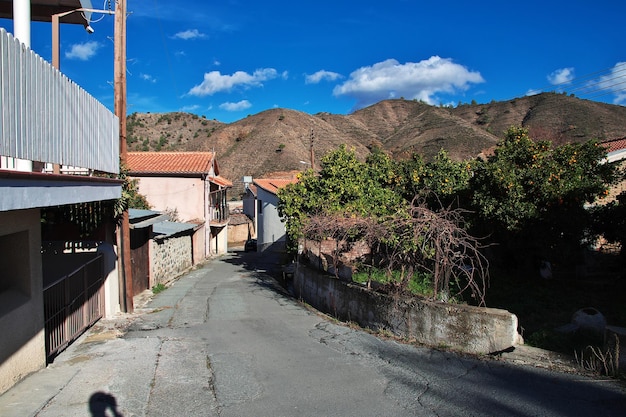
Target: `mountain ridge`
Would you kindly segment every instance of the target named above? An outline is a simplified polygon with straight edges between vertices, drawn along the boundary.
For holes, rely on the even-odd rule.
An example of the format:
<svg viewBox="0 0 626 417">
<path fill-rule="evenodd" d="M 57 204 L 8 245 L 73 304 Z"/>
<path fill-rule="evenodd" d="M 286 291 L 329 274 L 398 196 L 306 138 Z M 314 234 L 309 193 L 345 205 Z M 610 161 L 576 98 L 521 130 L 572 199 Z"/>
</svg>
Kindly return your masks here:
<svg viewBox="0 0 626 417">
<path fill-rule="evenodd" d="M 626 137 L 626 107 L 591 101 L 556 93 L 542 93 L 537 95 L 484 104 L 460 104 L 456 107 L 433 106 L 417 101 L 398 99 L 382 101 L 347 115 L 340 115 L 323 112 L 313 115 L 295 110 L 278 108 L 266 110 L 228 124 L 193 114 L 178 112 L 157 114 L 149 113 L 133 113 L 127 117 L 127 139 L 129 151 L 213 151 L 217 153 L 221 175 L 235 183 L 233 196 L 241 189 L 243 176 L 261 177 L 272 173 L 306 169 L 310 164 L 312 147 L 316 166 L 324 154 L 343 144 L 354 151 L 358 158 L 364 159 L 374 147 L 380 148 L 396 159 L 408 158 L 415 152 L 429 160 L 443 148 L 455 160 L 474 158 L 486 150 L 493 148 L 511 125 L 528 128 L 532 139 L 551 141 L 556 144 L 587 141 L 591 139 L 608 140 Z"/>
</svg>

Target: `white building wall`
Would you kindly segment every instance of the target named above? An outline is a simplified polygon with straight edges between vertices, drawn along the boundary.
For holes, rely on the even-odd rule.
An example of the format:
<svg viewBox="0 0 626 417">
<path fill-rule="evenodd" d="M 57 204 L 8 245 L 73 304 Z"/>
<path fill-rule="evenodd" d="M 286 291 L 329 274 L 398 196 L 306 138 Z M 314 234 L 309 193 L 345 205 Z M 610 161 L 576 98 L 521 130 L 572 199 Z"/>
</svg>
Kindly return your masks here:
<svg viewBox="0 0 626 417">
<path fill-rule="evenodd" d="M 212 231 L 217 233 L 216 235 L 212 236 L 211 255 L 220 255 L 228 253 L 228 226 L 218 227 L 212 227 Z"/>
<path fill-rule="evenodd" d="M 98 246 L 97 252 L 103 255 L 103 258 L 105 275 L 104 288 L 104 316 L 108 318 L 113 317 L 121 311 L 120 304 L 120 299 L 119 276 L 116 247 L 108 243 L 102 242 Z"/>
<path fill-rule="evenodd" d="M 278 203 L 278 197 L 274 194 L 267 192 L 259 187 L 257 193 L 257 204 L 261 204 L 261 211 L 257 215 L 257 224 L 258 228 L 257 235 L 257 245 L 259 251 L 263 251 L 273 246 L 277 248 L 284 248 L 286 240 L 286 232 L 285 225 L 279 216 L 277 207 Z"/>
</svg>

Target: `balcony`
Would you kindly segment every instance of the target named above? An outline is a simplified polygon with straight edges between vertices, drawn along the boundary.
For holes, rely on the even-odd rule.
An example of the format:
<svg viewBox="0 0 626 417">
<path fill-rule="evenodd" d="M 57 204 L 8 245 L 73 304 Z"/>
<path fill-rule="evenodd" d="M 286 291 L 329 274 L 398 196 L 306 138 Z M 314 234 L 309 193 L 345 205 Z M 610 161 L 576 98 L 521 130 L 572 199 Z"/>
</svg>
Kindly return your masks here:
<svg viewBox="0 0 626 417">
<path fill-rule="evenodd" d="M 119 119 L 101 103 L 0 27 L 0 100 L 2 112 L 0 119 L 0 191 L 4 197 L 0 200 L 0 211 L 12 210 L 116 199 L 121 196 L 121 185 L 119 181 L 111 178 L 119 173 Z"/>
<path fill-rule="evenodd" d="M 226 198 L 227 198 L 227 189 L 222 189 L 217 191 L 212 191 L 210 194 L 210 208 L 209 213 L 210 221 L 210 225 L 215 227 L 219 227 L 228 224 L 229 220 L 229 209 Z"/>
</svg>

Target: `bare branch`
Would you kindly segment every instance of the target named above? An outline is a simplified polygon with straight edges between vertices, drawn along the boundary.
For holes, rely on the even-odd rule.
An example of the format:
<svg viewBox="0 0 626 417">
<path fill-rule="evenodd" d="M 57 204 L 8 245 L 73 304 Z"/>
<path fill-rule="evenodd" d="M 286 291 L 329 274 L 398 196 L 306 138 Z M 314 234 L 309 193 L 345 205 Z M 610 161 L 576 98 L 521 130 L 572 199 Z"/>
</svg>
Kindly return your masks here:
<svg viewBox="0 0 626 417">
<path fill-rule="evenodd" d="M 468 234 L 465 228 L 464 212 L 460 209 L 442 208 L 438 211 L 434 211 L 427 207 L 423 200 L 414 199 L 406 216 L 400 213 L 385 219 L 338 214 L 311 216 L 304 225 L 303 232 L 307 238 L 317 240 L 334 239 L 335 247 L 331 255 L 336 272 L 341 256 L 350 250 L 357 241 L 366 242 L 372 253 L 382 257 L 389 271 L 398 270 L 402 272 L 398 290 L 407 292 L 407 287 L 414 274 L 421 271 L 433 275 L 433 298 L 447 300 L 453 287 L 458 295 L 468 290 L 478 305 L 485 305 L 485 292 L 488 285 L 488 261 L 481 251 L 483 247 L 478 239 Z"/>
</svg>

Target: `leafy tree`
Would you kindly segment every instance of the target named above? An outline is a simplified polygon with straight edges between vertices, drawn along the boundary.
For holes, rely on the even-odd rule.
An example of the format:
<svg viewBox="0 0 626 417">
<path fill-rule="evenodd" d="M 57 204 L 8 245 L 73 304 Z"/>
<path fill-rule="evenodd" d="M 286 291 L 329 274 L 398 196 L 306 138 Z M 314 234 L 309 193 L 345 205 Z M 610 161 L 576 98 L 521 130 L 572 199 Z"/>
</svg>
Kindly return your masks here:
<svg viewBox="0 0 626 417">
<path fill-rule="evenodd" d="M 325 213 L 344 213 L 355 216 L 370 216 L 379 217 L 395 213 L 407 203 L 388 186 L 389 178 L 393 176 L 391 161 L 380 152 L 368 162 L 360 162 L 354 153 L 343 145 L 336 150 L 330 152 L 321 159 L 321 171 L 317 174 L 311 169 L 301 175 L 298 182 L 279 190 L 279 213 L 287 222 L 286 228 L 289 238 L 295 242 L 302 234 L 302 227 L 307 216 Z"/>
<path fill-rule="evenodd" d="M 151 208 L 146 198 L 138 192 L 138 180 L 132 179 L 128 176 L 128 168 L 121 164 L 120 169 L 119 179 L 124 181 L 122 187 L 122 197 L 116 201 L 114 211 L 115 217 L 119 217 L 127 208 L 145 209 L 149 209 Z"/>
<path fill-rule="evenodd" d="M 601 163 L 607 152 L 595 141 L 579 144 L 569 144 L 556 147 L 545 141 L 532 141 L 526 129 L 513 127 L 506 132 L 504 140 L 499 144 L 493 155 L 485 161 L 477 160 L 470 183 L 473 194 L 472 204 L 478 213 L 479 222 L 486 232 L 493 233 L 499 242 L 508 244 L 510 249 L 546 259 L 558 259 L 558 255 L 579 247 L 590 224 L 590 216 L 584 205 L 604 195 L 609 185 L 617 179 L 614 165 Z"/>
<path fill-rule="evenodd" d="M 479 250 L 478 242 L 465 231 L 461 210 L 449 210 L 439 205 L 435 212 L 425 205 L 426 199 L 407 198 L 409 193 L 397 193 L 403 186 L 422 187 L 426 183 L 444 193 L 453 194 L 457 184 L 466 187 L 469 175 L 465 164 L 453 163 L 443 152 L 429 168 L 417 156 L 409 163 L 401 166 L 379 150 L 374 150 L 364 163 L 359 161 L 353 152 L 343 146 L 323 157 L 319 175 L 309 170 L 300 177 L 298 182 L 279 190 L 279 213 L 286 221 L 287 234 L 293 243 L 302 237 L 320 241 L 326 238 L 334 239 L 337 246 L 331 255 L 334 262 L 357 241 L 365 241 L 377 258 L 368 260 L 375 267 L 385 266 L 390 271 L 400 271 L 401 278 L 396 290 L 405 291 L 416 274 L 432 276 L 433 296 L 446 298 L 451 292 L 451 285 L 456 286 L 455 295 L 469 289 L 477 304 L 484 304 L 484 292 L 487 275 L 487 264 Z"/>
<path fill-rule="evenodd" d="M 395 188 L 399 183 L 400 178 L 397 171 L 399 165 L 394 161 L 382 150 L 378 147 L 374 147 L 366 159 L 365 164 L 372 180 L 384 187 L 391 188 Z"/>
<path fill-rule="evenodd" d="M 278 190 L 279 201 L 278 206 L 279 215 L 283 218 L 286 224 L 286 233 L 291 243 L 296 242 L 299 238 L 303 237 L 302 229 L 308 215 L 312 215 L 321 211 L 322 203 L 322 197 L 315 172 L 311 168 L 298 176 L 298 182 L 289 185 Z M 293 247 L 289 247 L 288 250 L 293 250 Z"/>
<path fill-rule="evenodd" d="M 426 164 L 425 171 L 423 178 L 423 188 L 429 191 L 430 195 L 434 195 L 438 201 L 433 201 L 430 199 L 429 207 L 436 209 L 441 204 L 448 206 L 456 200 L 458 205 L 459 198 L 466 198 L 471 174 L 471 163 L 462 161 L 454 161 L 450 159 L 446 151 L 442 150 L 435 157 L 432 161 Z"/>
<path fill-rule="evenodd" d="M 394 183 L 396 192 L 402 195 L 407 201 L 411 201 L 417 196 L 423 196 L 431 209 L 438 210 L 442 205 L 446 207 L 455 202 L 459 205 L 467 204 L 460 202 L 468 199 L 469 181 L 472 171 L 472 163 L 455 161 L 451 160 L 446 151 L 442 150 L 431 161 L 426 163 L 420 155 L 414 154 L 410 159 L 396 163 L 397 178 Z"/>
</svg>

